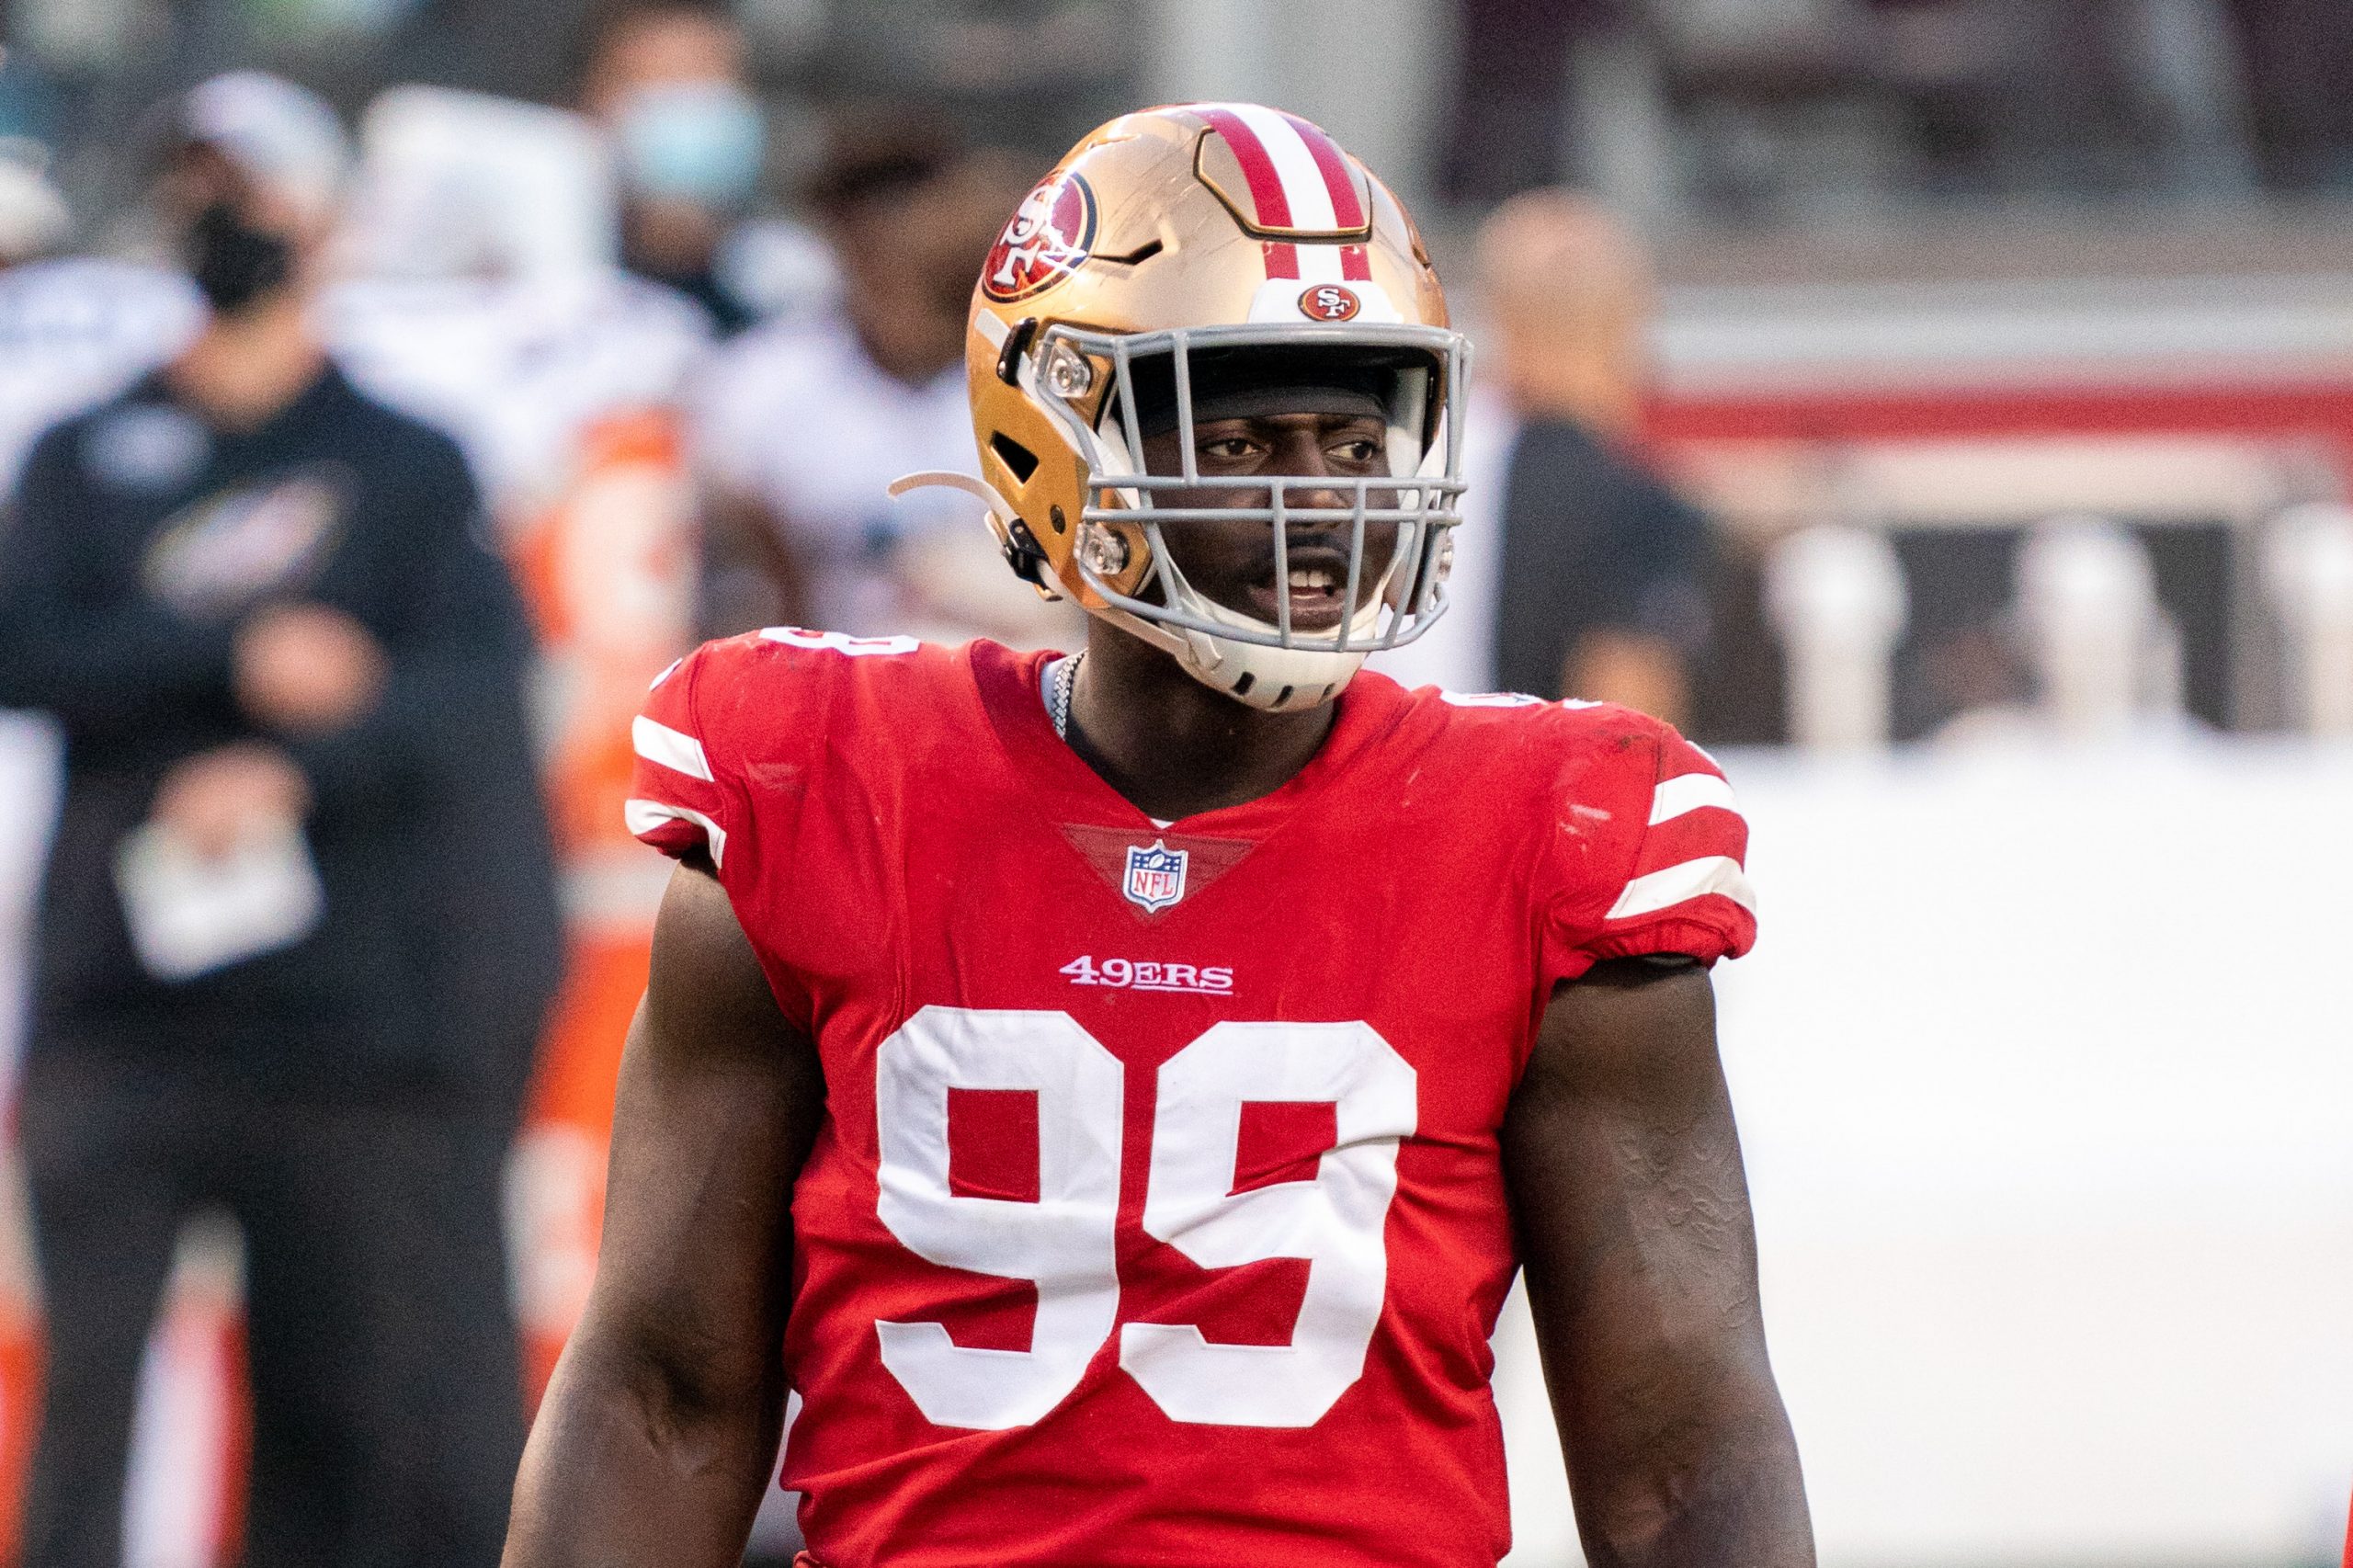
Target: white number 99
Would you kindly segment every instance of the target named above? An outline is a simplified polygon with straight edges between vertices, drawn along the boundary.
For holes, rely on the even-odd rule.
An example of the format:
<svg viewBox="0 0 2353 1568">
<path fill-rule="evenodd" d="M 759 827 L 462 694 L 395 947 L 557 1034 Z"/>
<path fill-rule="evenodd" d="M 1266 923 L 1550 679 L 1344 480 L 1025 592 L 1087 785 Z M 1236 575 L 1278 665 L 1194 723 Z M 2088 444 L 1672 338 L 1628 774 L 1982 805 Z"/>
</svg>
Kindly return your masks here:
<svg viewBox="0 0 2353 1568">
<path fill-rule="evenodd" d="M 1143 1228 L 1207 1269 L 1276 1258 L 1305 1258 L 1309 1281 L 1289 1346 L 1213 1344 L 1192 1324 L 1129 1324 L 1120 1331 L 1120 1364 L 1175 1421 L 1281 1428 L 1312 1426 L 1357 1381 L 1386 1295 L 1385 1226 L 1400 1142 L 1416 1130 L 1416 1073 L 1367 1024 L 1220 1023 L 1160 1068 Z M 1036 1422 L 1075 1388 L 1117 1321 L 1118 1286 L 1114 1237 L 1121 1148 L 1121 1063 L 1065 1014 L 926 1007 L 881 1045 L 877 1071 L 882 1221 L 909 1250 L 941 1266 L 1037 1282 L 1040 1307 L 1029 1352 L 958 1347 L 939 1323 L 878 1323 L 883 1361 L 928 1419 L 938 1425 L 996 1430 Z M 1039 1096 L 1039 1203 L 952 1195 L 948 1183 L 947 1100 L 949 1087 L 1034 1090 Z M 1319 1159 L 1314 1178 L 1233 1191 L 1245 1101 L 1329 1102 L 1335 1106 L 1336 1145 Z"/>
</svg>

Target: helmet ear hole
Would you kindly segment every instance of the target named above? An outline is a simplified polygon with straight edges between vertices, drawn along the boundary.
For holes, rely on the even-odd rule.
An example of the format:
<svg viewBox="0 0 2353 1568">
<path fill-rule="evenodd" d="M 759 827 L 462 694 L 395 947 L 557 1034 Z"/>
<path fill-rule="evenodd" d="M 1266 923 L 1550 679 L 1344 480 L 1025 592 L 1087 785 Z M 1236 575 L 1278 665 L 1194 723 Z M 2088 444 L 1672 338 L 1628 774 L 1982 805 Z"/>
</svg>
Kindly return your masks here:
<svg viewBox="0 0 2353 1568">
<path fill-rule="evenodd" d="M 990 436 L 990 449 L 1011 474 L 1017 484 L 1026 485 L 1039 466 L 1039 460 L 1035 453 L 1000 431 Z"/>
</svg>

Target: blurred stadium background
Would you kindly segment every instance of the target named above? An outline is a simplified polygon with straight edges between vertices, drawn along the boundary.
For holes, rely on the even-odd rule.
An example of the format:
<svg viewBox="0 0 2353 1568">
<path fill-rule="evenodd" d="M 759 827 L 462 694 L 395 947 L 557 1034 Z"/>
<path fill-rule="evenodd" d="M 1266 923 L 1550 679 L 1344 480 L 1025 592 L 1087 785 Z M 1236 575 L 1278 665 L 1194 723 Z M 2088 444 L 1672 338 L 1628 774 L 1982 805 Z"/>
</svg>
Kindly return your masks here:
<svg viewBox="0 0 2353 1568">
<path fill-rule="evenodd" d="M 584 0 L 0 0 L 0 481 L 35 431 L 171 353 L 194 309 L 154 262 L 139 204 L 169 96 L 223 69 L 261 67 L 316 88 L 348 119 L 363 161 L 325 331 L 363 386 L 450 429 L 472 457 L 545 633 L 544 740 L 566 861 L 574 959 L 510 1178 L 510 1225 L 534 1381 L 544 1377 L 592 1269 L 608 1085 L 663 868 L 620 833 L 626 719 L 645 682 L 698 631 L 752 623 L 778 583 L 760 541 L 785 539 L 826 626 L 1062 638 L 1006 586 L 972 518 L 893 509 L 878 486 L 898 471 L 966 464 L 957 376 L 843 391 L 824 335 L 844 311 L 914 322 L 936 275 L 966 278 L 1024 184 L 1084 131 L 1126 106 L 1209 97 L 1272 101 L 1321 122 L 1404 193 L 1460 284 L 1495 203 L 1555 182 L 1590 191 L 1647 240 L 1661 284 L 1643 336 L 1639 449 L 1711 522 L 1704 649 L 1690 672 L 1689 729 L 1720 752 L 1752 820 L 1764 945 L 1721 976 L 1727 1056 L 1751 1159 L 1773 1344 L 1832 1565 L 2281 1565 L 2336 1561 L 2353 1464 L 2353 1053 L 2346 990 L 2353 857 L 2353 6 L 2333 0 L 739 0 L 702 75 L 743 78 L 758 107 L 756 184 L 705 204 L 725 219 L 714 265 L 670 267 L 683 295 L 618 280 L 634 149 L 598 104 Z M 139 1568 L 200 1568 L 234 1551 L 241 1440 L 234 1234 L 194 1225 L 149 1355 L 129 1519 Z M 1498 1338 L 1522 1565 L 1578 1561 L 1524 1324 Z M 38 718 L 0 728 L 0 951 L 23 949 L 54 764 Z M 0 1532 L 13 1517 L 39 1364 L 39 1276 L 17 1218 L 0 1252 Z M 640 199 L 629 227 L 640 273 L 662 264 Z M 870 222 L 855 197 L 904 186 L 918 199 Z M 1502 570 L 1472 536 L 1463 571 Z"/>
</svg>

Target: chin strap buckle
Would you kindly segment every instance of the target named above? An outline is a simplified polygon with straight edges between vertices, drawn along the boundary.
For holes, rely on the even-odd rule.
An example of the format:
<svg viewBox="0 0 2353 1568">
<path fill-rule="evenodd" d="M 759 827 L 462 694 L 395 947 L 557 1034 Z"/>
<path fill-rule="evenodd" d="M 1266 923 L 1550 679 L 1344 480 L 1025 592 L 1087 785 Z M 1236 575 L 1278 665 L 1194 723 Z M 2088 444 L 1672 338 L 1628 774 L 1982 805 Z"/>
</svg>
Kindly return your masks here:
<svg viewBox="0 0 2353 1568">
<path fill-rule="evenodd" d="M 1049 558 L 1026 524 L 1017 517 L 998 528 L 1003 554 L 1012 571 L 1050 600 L 1058 600 L 1062 596 L 1051 585 Z M 992 523 L 997 521 L 992 513 Z"/>
</svg>

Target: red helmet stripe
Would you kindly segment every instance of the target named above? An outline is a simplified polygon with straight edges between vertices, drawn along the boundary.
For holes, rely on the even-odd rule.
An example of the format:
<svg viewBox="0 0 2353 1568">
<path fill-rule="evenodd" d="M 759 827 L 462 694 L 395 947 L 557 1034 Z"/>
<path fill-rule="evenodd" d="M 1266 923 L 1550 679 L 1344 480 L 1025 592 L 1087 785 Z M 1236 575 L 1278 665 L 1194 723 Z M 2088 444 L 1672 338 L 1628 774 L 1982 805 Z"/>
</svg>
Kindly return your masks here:
<svg viewBox="0 0 2353 1568">
<path fill-rule="evenodd" d="M 1371 276 L 1367 248 L 1359 244 L 1341 247 L 1342 276 L 1346 280 L 1369 281 Z"/>
<path fill-rule="evenodd" d="M 1263 245 L 1266 259 L 1267 276 L 1269 279 L 1296 279 L 1301 277 L 1298 246 L 1290 242 L 1266 242 Z"/>
<path fill-rule="evenodd" d="M 1337 228 L 1355 229 L 1363 226 L 1366 219 L 1344 155 L 1330 136 L 1310 121 L 1287 113 L 1282 116 L 1296 131 L 1313 157 L 1329 194 Z"/>
<path fill-rule="evenodd" d="M 1200 111 L 1233 152 L 1241 166 L 1252 196 L 1258 226 L 1286 230 L 1293 224 L 1291 210 L 1271 154 L 1242 117 L 1227 108 L 1203 106 Z"/>
</svg>

